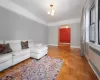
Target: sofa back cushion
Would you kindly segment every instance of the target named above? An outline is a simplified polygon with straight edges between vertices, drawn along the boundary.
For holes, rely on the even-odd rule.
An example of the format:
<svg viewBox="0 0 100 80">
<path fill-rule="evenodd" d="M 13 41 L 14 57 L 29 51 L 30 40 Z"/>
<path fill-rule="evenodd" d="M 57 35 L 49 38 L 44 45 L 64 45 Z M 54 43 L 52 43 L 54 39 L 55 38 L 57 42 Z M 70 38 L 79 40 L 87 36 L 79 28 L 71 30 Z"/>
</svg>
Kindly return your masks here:
<svg viewBox="0 0 100 80">
<path fill-rule="evenodd" d="M 2 40 L 1 39 L 0 44 L 4 44 L 4 41 Z"/>
<path fill-rule="evenodd" d="M 32 40 L 28 40 L 29 49 L 30 48 L 34 46 L 34 42 Z"/>
<path fill-rule="evenodd" d="M 21 41 L 21 45 L 22 49 L 26 49 L 29 48 L 28 45 L 28 41 Z"/>
<path fill-rule="evenodd" d="M 15 51 L 20 51 L 21 49 L 21 43 L 20 45 L 21 41 L 22 40 L 12 40 L 8 41 L 5 41 L 5 43 L 9 43 L 12 50 Z"/>
</svg>

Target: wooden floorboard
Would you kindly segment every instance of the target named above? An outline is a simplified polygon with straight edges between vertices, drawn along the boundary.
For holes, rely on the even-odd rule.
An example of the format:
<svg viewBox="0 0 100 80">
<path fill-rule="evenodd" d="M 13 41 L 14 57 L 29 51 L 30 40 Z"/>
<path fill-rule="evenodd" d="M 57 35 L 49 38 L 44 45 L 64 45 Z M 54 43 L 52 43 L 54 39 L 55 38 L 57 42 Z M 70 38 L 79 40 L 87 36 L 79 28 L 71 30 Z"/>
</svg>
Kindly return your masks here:
<svg viewBox="0 0 100 80">
<path fill-rule="evenodd" d="M 68 46 L 62 46 L 64 47 L 60 46 L 60 47 L 49 46 L 48 55 L 49 56 L 57 58 L 64 60 L 64 62 L 60 71 L 58 75 L 56 80 L 98 80 L 96 76 L 91 68 L 88 63 L 86 59 L 85 58 L 80 56 L 80 49 L 74 49 L 73 47 L 73 49 Z M 1 72 L 0 71 L 0 76 L 2 76 L 6 74 L 11 71 L 13 71 L 20 66 L 21 66 L 31 60 L 31 59 L 32 58 L 28 59 L 16 65 L 5 70 Z"/>
<path fill-rule="evenodd" d="M 81 57 L 80 54 L 80 49 L 71 48 L 68 46 L 64 46 L 56 47 L 50 46 L 49 49 L 48 56 L 56 57 L 57 58 L 65 60 L 64 61 L 63 65 L 57 78 L 57 80 L 98 80 L 95 74 L 88 63 L 88 62 L 85 57 Z"/>
</svg>

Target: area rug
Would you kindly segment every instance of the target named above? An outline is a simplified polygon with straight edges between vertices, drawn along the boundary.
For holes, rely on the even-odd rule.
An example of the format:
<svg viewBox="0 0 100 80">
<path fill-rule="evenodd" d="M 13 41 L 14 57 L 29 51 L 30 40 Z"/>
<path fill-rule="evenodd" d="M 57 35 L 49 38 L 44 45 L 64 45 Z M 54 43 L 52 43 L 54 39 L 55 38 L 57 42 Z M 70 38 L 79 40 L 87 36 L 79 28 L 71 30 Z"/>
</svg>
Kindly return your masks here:
<svg viewBox="0 0 100 80">
<path fill-rule="evenodd" d="M 56 58 L 52 58 L 48 56 L 46 56 L 42 58 L 39 60 L 33 59 L 31 60 L 27 63 L 21 66 L 16 70 L 8 73 L 4 76 L 1 78 L 0 79 L 1 80 L 55 80 L 59 72 L 63 62 L 64 61 Z"/>
</svg>

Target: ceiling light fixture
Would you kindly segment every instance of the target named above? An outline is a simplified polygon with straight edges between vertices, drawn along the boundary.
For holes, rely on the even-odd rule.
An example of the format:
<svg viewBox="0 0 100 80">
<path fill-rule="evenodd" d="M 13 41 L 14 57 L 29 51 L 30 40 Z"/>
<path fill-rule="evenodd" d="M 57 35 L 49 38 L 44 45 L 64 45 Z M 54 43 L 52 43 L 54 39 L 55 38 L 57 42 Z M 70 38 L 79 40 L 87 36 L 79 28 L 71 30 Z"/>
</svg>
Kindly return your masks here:
<svg viewBox="0 0 100 80">
<path fill-rule="evenodd" d="M 53 5 L 51 3 L 50 8 L 50 10 L 48 12 L 49 15 L 54 16 L 55 10 Z"/>
<path fill-rule="evenodd" d="M 67 25 L 66 28 L 69 28 Z"/>
</svg>

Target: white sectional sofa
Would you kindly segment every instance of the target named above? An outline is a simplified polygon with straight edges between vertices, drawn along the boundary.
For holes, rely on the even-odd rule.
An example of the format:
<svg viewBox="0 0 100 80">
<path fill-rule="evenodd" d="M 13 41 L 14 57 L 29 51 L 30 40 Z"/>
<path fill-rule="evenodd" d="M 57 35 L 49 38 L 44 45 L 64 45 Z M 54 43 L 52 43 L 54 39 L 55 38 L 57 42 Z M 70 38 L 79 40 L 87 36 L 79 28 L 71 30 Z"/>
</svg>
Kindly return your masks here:
<svg viewBox="0 0 100 80">
<path fill-rule="evenodd" d="M 30 40 L 29 42 L 30 52 L 31 54 L 29 55 L 33 58 L 39 59 L 43 56 L 47 54 L 48 50 L 48 47 L 46 45 L 38 44 L 34 44 L 33 41 Z M 32 46 L 32 44 L 33 44 L 33 45 Z"/>
<path fill-rule="evenodd" d="M 22 49 L 21 45 L 21 41 L 19 40 L 13 40 L 9 41 L 5 41 L 5 45 L 7 43 L 9 43 L 12 50 L 13 50 L 12 54 L 13 64 L 14 65 L 20 62 L 29 58 L 30 58 L 30 49 L 29 48 L 27 49 Z"/>
<path fill-rule="evenodd" d="M 34 44 L 32 40 L 28 40 L 28 44 L 29 48 L 27 49 L 22 49 L 21 44 L 21 40 L 11 40 L 7 41 L 0 41 L 0 44 L 4 44 L 2 43 L 5 42 L 5 44 L 9 43 L 11 48 L 13 51 L 13 52 L 5 54 L 0 54 L 0 71 L 1 71 L 9 67 L 21 62 L 31 57 L 32 58 L 40 59 L 42 57 L 47 54 L 48 50 L 48 47 L 41 44 Z M 25 41 L 24 39 L 23 41 Z"/>
<path fill-rule="evenodd" d="M 1 54 L 0 57 L 0 71 L 1 71 L 11 66 L 12 66 L 12 53 L 8 53 L 10 54 Z M 0 40 L 0 44 L 3 44 L 5 42 L 1 41 Z"/>
</svg>

